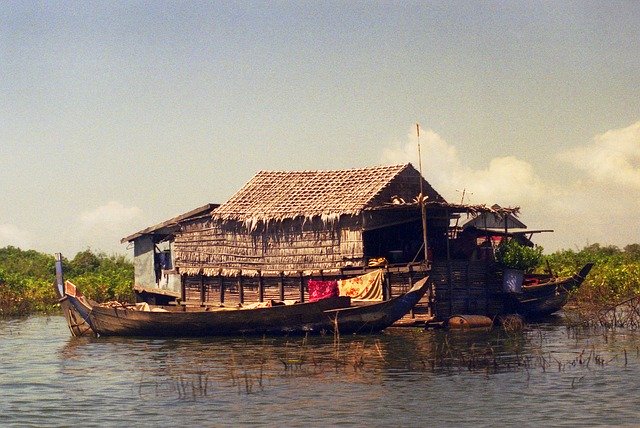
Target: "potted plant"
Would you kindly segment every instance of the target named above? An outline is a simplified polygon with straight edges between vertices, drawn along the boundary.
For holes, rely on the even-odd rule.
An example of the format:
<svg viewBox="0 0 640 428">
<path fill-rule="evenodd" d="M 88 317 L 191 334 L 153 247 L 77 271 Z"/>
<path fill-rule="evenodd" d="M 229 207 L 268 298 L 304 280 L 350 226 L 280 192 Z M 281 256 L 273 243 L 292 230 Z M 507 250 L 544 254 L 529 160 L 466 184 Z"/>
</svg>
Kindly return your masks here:
<svg viewBox="0 0 640 428">
<path fill-rule="evenodd" d="M 542 247 L 531 247 L 523 245 L 512 239 L 502 241 L 496 250 L 495 254 L 497 262 L 504 267 L 503 286 L 505 291 L 514 292 L 520 292 L 523 280 L 524 274 L 533 271 L 540 263 L 542 259 Z"/>
</svg>

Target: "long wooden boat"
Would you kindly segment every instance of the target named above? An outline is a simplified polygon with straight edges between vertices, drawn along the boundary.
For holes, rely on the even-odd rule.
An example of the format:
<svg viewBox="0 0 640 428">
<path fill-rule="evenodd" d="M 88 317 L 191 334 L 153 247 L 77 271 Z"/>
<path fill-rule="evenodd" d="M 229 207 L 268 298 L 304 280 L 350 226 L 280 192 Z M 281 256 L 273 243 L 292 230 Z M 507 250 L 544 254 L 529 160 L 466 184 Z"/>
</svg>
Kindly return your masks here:
<svg viewBox="0 0 640 428">
<path fill-rule="evenodd" d="M 521 292 L 507 294 L 508 301 L 507 304 L 508 312 L 516 313 L 529 318 L 534 318 L 546 316 L 558 311 L 567 303 L 571 291 L 575 290 L 580 287 L 593 266 L 593 263 L 588 263 L 576 274 L 570 277 L 564 278 L 558 278 L 538 275 L 538 276 L 533 275 L 526 278 L 534 282 L 527 284 L 523 284 Z"/>
<path fill-rule="evenodd" d="M 407 314 L 423 296 L 428 288 L 428 276 L 419 281 L 406 293 L 386 301 L 353 306 L 350 298 L 345 296 L 323 299 L 313 302 L 287 305 L 282 304 L 253 308 L 212 308 L 168 306 L 151 308 L 147 304 L 142 311 L 141 305 L 129 306 L 98 304 L 86 298 L 68 281 L 56 284 L 62 307 L 73 335 L 120 336 L 204 336 L 310 334 L 355 333 L 374 333 L 385 329 Z"/>
</svg>

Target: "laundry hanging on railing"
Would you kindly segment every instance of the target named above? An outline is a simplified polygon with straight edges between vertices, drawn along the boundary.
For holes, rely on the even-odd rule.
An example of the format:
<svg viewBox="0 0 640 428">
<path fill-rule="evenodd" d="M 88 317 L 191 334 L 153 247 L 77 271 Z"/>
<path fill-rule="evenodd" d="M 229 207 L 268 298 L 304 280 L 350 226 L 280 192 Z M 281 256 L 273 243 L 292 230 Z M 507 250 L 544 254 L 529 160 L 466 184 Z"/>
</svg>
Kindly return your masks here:
<svg viewBox="0 0 640 428">
<path fill-rule="evenodd" d="M 384 277 L 384 270 L 380 269 L 354 278 L 336 281 L 338 282 L 339 295 L 344 296 L 348 296 L 352 298 L 352 300 L 365 301 L 379 301 L 383 300 L 382 286 Z"/>
<path fill-rule="evenodd" d="M 310 279 L 308 282 L 309 302 L 313 302 L 319 300 L 332 297 L 338 297 L 338 290 L 337 281 L 333 280 L 327 281 L 318 280 L 314 280 Z"/>
</svg>

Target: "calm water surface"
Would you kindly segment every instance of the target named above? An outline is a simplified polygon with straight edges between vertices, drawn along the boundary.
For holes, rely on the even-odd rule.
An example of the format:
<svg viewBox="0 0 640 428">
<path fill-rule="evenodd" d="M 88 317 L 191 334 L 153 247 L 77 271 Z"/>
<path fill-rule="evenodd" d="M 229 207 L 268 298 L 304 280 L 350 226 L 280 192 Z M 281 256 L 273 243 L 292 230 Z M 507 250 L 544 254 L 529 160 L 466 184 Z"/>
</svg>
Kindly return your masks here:
<svg viewBox="0 0 640 428">
<path fill-rule="evenodd" d="M 515 335 L 496 329 L 489 332 L 452 332 L 394 329 L 377 336 L 322 337 L 202 339 L 71 338 L 62 316 L 26 318 L 0 321 L 0 426 L 154 426 L 213 426 L 258 424 L 272 426 L 539 426 L 640 425 L 640 333 L 631 331 L 578 331 L 566 328 L 560 319 L 530 326 Z"/>
</svg>

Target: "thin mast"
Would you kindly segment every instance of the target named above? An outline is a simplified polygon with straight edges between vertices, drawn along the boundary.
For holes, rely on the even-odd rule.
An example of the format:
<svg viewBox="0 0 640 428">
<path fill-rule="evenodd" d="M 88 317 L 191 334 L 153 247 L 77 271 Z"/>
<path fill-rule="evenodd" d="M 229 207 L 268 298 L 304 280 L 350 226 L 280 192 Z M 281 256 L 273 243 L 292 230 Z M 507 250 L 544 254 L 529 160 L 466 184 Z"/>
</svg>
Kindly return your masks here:
<svg viewBox="0 0 640 428">
<path fill-rule="evenodd" d="M 416 123 L 417 136 L 418 142 L 419 171 L 420 177 L 419 176 L 420 194 L 419 196 L 421 208 L 422 223 L 423 235 L 424 257 L 426 263 L 428 264 L 429 261 L 428 256 L 427 224 L 426 215 L 426 198 L 424 194 L 423 184 L 421 151 L 420 138 L 420 127 L 418 123 Z"/>
<path fill-rule="evenodd" d="M 62 265 L 63 261 L 62 253 L 55 253 L 55 260 L 56 280 L 56 284 L 58 291 L 60 299 L 65 296 L 65 289 L 64 284 L 63 269 Z"/>
</svg>

